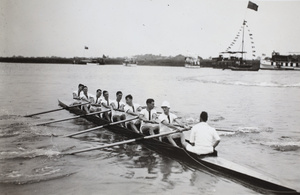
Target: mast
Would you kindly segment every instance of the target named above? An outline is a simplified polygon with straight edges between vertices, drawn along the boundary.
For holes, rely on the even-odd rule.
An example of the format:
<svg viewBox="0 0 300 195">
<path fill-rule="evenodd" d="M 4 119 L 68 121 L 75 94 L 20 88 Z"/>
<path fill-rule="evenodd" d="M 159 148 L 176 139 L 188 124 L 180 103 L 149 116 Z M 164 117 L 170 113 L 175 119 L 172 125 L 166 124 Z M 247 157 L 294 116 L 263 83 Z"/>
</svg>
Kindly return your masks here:
<svg viewBox="0 0 300 195">
<path fill-rule="evenodd" d="M 243 55 L 244 51 L 243 53 L 244 45 L 244 29 L 246 21 L 244 19 L 243 26 L 243 30 L 242 43 L 242 61 L 243 59 Z"/>
</svg>

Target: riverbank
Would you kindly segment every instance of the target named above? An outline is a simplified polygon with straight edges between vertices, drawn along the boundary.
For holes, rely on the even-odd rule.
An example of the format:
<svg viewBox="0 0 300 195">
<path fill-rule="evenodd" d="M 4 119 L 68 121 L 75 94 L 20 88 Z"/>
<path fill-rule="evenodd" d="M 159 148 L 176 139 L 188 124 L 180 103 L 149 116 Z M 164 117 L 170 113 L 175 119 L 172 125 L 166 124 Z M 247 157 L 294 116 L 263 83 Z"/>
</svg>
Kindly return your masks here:
<svg viewBox="0 0 300 195">
<path fill-rule="evenodd" d="M 107 58 L 109 57 L 95 58 L 73 57 L 74 58 L 54 57 L 28 57 L 18 56 L 14 56 L 12 57 L 0 57 L 0 62 L 19 63 L 28 63 L 51 64 L 72 64 L 85 65 L 88 63 L 95 63 L 101 65 L 108 64 L 113 65 L 118 65 L 123 64 L 123 63 L 126 58 L 125 57 L 121 57 Z M 144 65 L 165 66 L 184 66 L 185 58 L 183 55 L 178 55 L 174 57 L 172 56 L 164 56 L 158 55 L 147 54 L 143 55 L 138 55 L 135 57 L 137 62 L 138 62 L 138 65 Z"/>
</svg>

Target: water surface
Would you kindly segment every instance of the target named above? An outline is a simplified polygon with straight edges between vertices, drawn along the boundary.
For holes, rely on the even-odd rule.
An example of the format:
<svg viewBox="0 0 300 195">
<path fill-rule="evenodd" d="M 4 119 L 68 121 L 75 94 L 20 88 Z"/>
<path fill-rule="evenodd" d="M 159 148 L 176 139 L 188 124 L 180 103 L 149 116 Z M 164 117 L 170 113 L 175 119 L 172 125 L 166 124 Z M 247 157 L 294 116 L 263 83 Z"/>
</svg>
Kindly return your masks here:
<svg viewBox="0 0 300 195">
<path fill-rule="evenodd" d="M 197 123 L 201 111 L 206 110 L 209 114 L 209 124 L 217 128 L 238 131 L 234 133 L 219 132 L 222 140 L 218 147 L 219 155 L 226 159 L 254 169 L 281 180 L 289 186 L 299 191 L 300 129 L 299 117 L 300 113 L 300 72 L 284 71 L 239 72 L 206 68 L 198 69 L 189 69 L 182 67 L 152 67 L 148 66 L 128 67 L 117 65 L 94 66 L 47 64 L 16 64 L 0 63 L 0 96 L 2 104 L 0 110 L 0 188 L 4 194 L 171 194 L 261 194 L 257 189 L 252 189 L 232 180 L 199 170 L 193 169 L 185 165 L 149 150 L 138 144 L 132 144 L 70 156 L 60 156 L 59 152 L 92 147 L 125 139 L 106 130 L 86 134 L 75 138 L 63 138 L 64 135 L 95 126 L 83 118 L 44 126 L 33 126 L 39 122 L 74 116 L 65 110 L 27 118 L 22 115 L 58 108 L 57 99 L 67 100 L 71 99 L 71 92 L 77 89 L 78 82 L 89 86 L 89 92 L 95 94 L 96 89 L 108 90 L 112 100 L 120 89 L 124 95 L 132 94 L 135 102 L 145 105 L 146 98 L 154 98 L 159 111 L 160 104 L 165 100 L 171 102 L 171 111 L 181 117 L 184 122 Z"/>
</svg>

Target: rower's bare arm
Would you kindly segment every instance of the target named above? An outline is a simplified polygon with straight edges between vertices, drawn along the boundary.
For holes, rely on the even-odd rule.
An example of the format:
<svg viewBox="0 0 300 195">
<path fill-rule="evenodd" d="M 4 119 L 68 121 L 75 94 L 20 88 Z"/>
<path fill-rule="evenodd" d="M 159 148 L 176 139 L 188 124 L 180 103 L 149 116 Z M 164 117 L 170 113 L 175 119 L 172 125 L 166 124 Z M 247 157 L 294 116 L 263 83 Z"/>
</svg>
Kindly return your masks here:
<svg viewBox="0 0 300 195">
<path fill-rule="evenodd" d="M 73 92 L 73 99 L 75 99 L 80 100 L 80 99 L 75 92 L 74 94 Z"/>
<path fill-rule="evenodd" d="M 105 103 L 101 103 L 101 104 L 104 108 L 111 109 L 111 107 L 106 105 Z"/>
<path fill-rule="evenodd" d="M 220 140 L 217 140 L 213 146 L 214 149 L 220 142 Z"/>
<path fill-rule="evenodd" d="M 146 123 L 152 123 L 152 121 L 151 121 L 146 118 L 145 117 L 143 114 L 139 114 L 139 119 Z"/>
<path fill-rule="evenodd" d="M 113 110 L 117 110 L 116 105 L 113 103 L 111 103 L 110 106 L 111 106 Z"/>
<path fill-rule="evenodd" d="M 145 118 L 143 114 L 139 114 L 139 119 L 145 122 L 146 122 L 147 119 Z"/>
<path fill-rule="evenodd" d="M 131 111 L 129 110 L 127 110 L 126 113 L 127 113 L 134 116 L 139 116 L 139 114 Z"/>
<path fill-rule="evenodd" d="M 137 110 L 139 113 L 142 109 L 142 108 L 141 106 L 137 107 L 136 111 Z"/>
<path fill-rule="evenodd" d="M 177 130 L 178 130 L 178 128 L 172 124 L 169 123 L 164 120 L 161 122 L 161 123 L 166 126 L 172 129 Z"/>
</svg>

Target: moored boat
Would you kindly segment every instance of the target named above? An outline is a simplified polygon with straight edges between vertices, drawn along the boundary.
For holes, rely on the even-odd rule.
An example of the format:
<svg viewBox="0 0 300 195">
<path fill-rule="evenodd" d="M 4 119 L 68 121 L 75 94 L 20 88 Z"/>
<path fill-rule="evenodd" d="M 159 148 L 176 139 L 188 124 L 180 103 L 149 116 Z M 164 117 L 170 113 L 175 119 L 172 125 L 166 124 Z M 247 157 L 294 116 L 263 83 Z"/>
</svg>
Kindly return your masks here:
<svg viewBox="0 0 300 195">
<path fill-rule="evenodd" d="M 185 67 L 188 68 L 200 68 L 200 60 L 198 58 L 192 57 L 185 57 Z"/>
<path fill-rule="evenodd" d="M 123 65 L 129 67 L 136 67 L 137 66 L 137 62 L 136 59 L 132 58 L 127 58 L 123 61 Z"/>
<path fill-rule="evenodd" d="M 260 69 L 265 70 L 300 70 L 300 59 L 298 55 L 280 55 L 280 53 L 278 52 L 273 51 L 272 53 L 272 57 L 270 58 L 267 57 L 261 60 Z"/>
<path fill-rule="evenodd" d="M 284 185 L 280 182 L 272 178 L 267 177 L 262 174 L 244 167 L 232 162 L 226 160 L 220 157 L 214 156 L 199 156 L 195 154 L 188 152 L 181 148 L 175 147 L 170 144 L 166 142 L 162 142 L 156 139 L 150 139 L 148 140 L 141 140 L 140 142 L 147 148 L 154 151 L 167 156 L 176 160 L 184 163 L 196 169 L 212 172 L 218 175 L 231 179 L 258 191 L 263 191 L 267 193 L 284 194 L 298 194 L 296 191 Z M 134 132 L 126 128 L 119 126 L 116 125 L 112 126 L 107 126 L 107 129 L 115 133 L 123 135 L 128 138 L 138 138 L 144 136 L 144 135 Z M 68 110 L 72 113 L 78 115 L 82 115 L 86 113 L 77 107 L 69 107 L 61 101 L 59 101 L 59 105 L 63 108 Z M 108 122 L 94 115 L 87 115 L 89 116 L 84 116 L 86 119 L 98 125 L 103 125 L 108 123 Z"/>
</svg>

